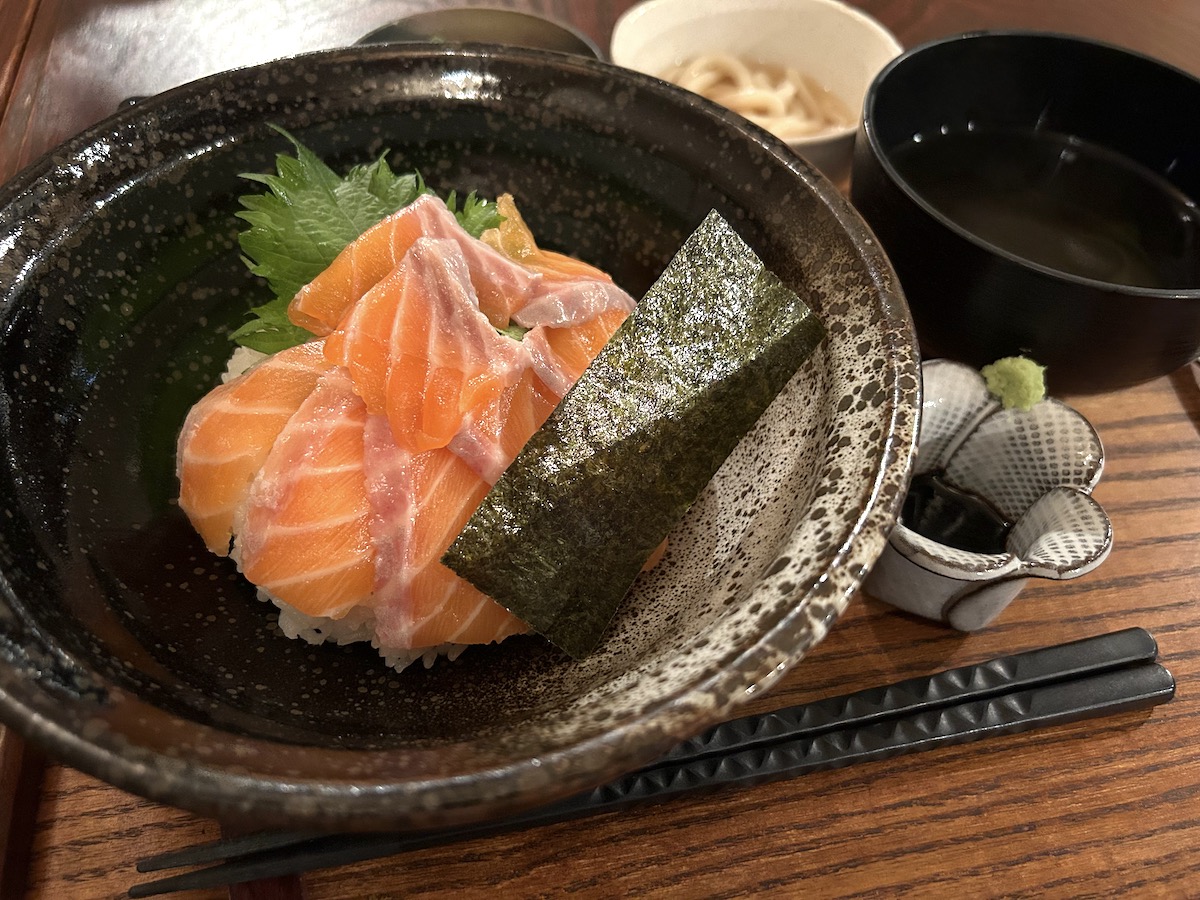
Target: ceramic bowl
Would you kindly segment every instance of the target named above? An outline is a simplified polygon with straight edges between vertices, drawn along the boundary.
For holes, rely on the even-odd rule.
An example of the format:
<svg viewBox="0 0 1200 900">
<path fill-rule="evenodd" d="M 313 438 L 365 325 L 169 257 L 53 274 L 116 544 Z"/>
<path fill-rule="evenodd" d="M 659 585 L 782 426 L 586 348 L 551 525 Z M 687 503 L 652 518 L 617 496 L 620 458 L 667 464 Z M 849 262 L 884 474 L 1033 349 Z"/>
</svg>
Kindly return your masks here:
<svg viewBox="0 0 1200 900">
<path fill-rule="evenodd" d="M 374 29 L 356 43 L 371 44 L 398 42 L 476 42 L 580 54 L 602 59 L 602 52 L 591 39 L 575 29 L 556 21 L 521 11 L 495 8 L 464 7 L 431 10 L 414 14 Z"/>
<path fill-rule="evenodd" d="M 900 507 L 915 439 L 919 381 L 911 323 L 885 258 L 847 201 L 778 142 L 747 132 L 737 118 L 653 78 L 577 56 L 511 49 L 397 44 L 326 52 L 221 74 L 143 101 L 51 152 L 0 189 L 0 488 L 0 717 L 74 766 L 143 795 L 244 824 L 323 828 L 427 828 L 506 814 L 599 784 L 650 760 L 676 741 L 731 713 L 755 689 L 768 687 L 827 632 L 880 552 Z M 393 673 L 368 646 L 313 646 L 286 639 L 230 561 L 209 555 L 177 507 L 174 446 L 186 409 L 217 381 L 232 347 L 226 335 L 267 292 L 238 259 L 238 195 L 257 188 L 238 173 L 270 171 L 288 145 L 270 125 L 291 131 L 338 170 L 390 151 L 395 169 L 417 168 L 435 190 L 513 192 L 539 241 L 602 266 L 636 297 L 648 288 L 689 232 L 715 207 L 822 318 L 830 335 L 732 456 L 672 535 L 669 556 L 634 588 L 598 650 L 577 663 L 532 636 L 470 650 L 454 663 Z"/>
<path fill-rule="evenodd" d="M 865 583 L 868 593 L 899 608 L 970 632 L 985 627 L 1001 614 L 1031 578 L 1062 580 L 1083 576 L 1101 564 L 1111 550 L 1112 528 L 1103 508 L 1090 496 L 1103 471 L 1104 457 L 1101 439 L 1083 416 L 1058 400 L 1046 399 L 1027 409 L 1005 408 L 989 392 L 982 375 L 971 366 L 946 360 L 931 360 L 922 365 L 924 395 L 915 476 L 900 519 L 881 558 Z"/>
<path fill-rule="evenodd" d="M 792 149 L 836 182 L 842 183 L 849 174 L 853 142 L 864 97 L 876 73 L 903 49 L 892 34 L 881 24 L 858 9 L 834 0 L 649 0 L 630 9 L 615 23 L 609 51 L 613 62 L 654 76 L 703 54 L 727 53 L 744 60 L 790 66 L 810 76 L 841 100 L 855 121 L 830 132 L 788 141 Z"/>
<path fill-rule="evenodd" d="M 916 47 L 886 66 L 870 89 L 855 153 L 851 195 L 896 267 L 914 317 L 924 358 L 950 357 L 978 368 L 1004 356 L 1027 355 L 1046 367 L 1052 394 L 1113 390 L 1171 372 L 1200 355 L 1200 215 L 1192 202 L 1200 197 L 1200 118 L 1179 111 L 1200 108 L 1200 79 L 1160 62 L 1119 48 L 1065 35 L 999 31 L 964 35 Z"/>
</svg>

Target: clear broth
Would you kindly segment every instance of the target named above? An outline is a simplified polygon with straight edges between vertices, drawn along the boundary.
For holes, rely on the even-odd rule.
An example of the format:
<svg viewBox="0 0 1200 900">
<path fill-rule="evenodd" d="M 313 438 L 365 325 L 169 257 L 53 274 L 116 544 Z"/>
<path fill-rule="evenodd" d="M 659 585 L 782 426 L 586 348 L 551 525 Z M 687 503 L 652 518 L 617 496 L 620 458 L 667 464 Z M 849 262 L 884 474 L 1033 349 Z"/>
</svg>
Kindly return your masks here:
<svg viewBox="0 0 1200 900">
<path fill-rule="evenodd" d="M 1057 271 L 1103 282 L 1150 288 L 1193 288 L 1200 285 L 1200 216 L 1194 203 L 1163 177 L 1119 154 L 1075 138 L 1051 132 L 972 130 L 919 136 L 893 151 L 896 170 L 939 212 L 972 234 L 1012 254 Z"/>
</svg>

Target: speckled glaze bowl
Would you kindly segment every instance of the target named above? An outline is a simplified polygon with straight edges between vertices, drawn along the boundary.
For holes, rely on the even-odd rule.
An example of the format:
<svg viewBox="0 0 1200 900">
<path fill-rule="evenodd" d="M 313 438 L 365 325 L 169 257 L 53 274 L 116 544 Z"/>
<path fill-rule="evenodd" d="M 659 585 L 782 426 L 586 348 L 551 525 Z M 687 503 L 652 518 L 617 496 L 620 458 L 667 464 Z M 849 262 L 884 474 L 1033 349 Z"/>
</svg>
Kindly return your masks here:
<svg viewBox="0 0 1200 900">
<path fill-rule="evenodd" d="M 57 149 L 0 189 L 0 493 L 0 716 L 81 770 L 152 798 L 243 823 L 297 827 L 416 829 L 484 819 L 568 795 L 647 762 L 676 741 L 735 711 L 750 690 L 768 687 L 826 633 L 885 544 L 905 489 L 915 437 L 919 384 L 910 319 L 887 262 L 848 203 L 776 141 L 746 134 L 736 118 L 656 80 L 587 59 L 515 49 L 398 45 L 328 52 L 216 76 L 139 103 Z M 668 558 L 637 584 L 598 652 L 576 663 L 531 636 L 469 651 L 455 663 L 393 673 L 367 647 L 315 647 L 286 639 L 229 561 L 210 556 L 175 505 L 174 442 L 187 407 L 214 384 L 231 350 L 226 334 L 265 293 L 238 259 L 236 197 L 248 189 L 237 173 L 268 171 L 285 144 L 269 122 L 292 131 L 339 169 L 390 149 L 395 168 L 418 168 L 437 190 L 513 191 L 540 241 L 595 262 L 638 296 L 711 207 L 721 212 L 783 279 L 810 300 L 829 330 L 828 338 L 732 456 L 673 535 Z"/>
</svg>

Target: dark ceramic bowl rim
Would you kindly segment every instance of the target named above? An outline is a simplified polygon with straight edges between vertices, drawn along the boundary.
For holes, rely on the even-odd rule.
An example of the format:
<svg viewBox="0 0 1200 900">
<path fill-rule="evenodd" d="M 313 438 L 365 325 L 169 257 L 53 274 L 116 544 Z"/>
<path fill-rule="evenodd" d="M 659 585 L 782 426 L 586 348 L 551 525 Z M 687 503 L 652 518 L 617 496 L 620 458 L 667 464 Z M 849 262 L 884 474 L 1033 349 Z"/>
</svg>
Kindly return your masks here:
<svg viewBox="0 0 1200 900">
<path fill-rule="evenodd" d="M 210 814 L 250 809 L 283 823 L 297 811 L 296 800 L 319 799 L 324 822 L 352 828 L 355 816 L 386 815 L 394 802 L 423 797 L 462 779 L 517 785 L 541 802 L 598 784 L 649 761 L 644 750 L 630 749 L 631 738 L 670 731 L 691 733 L 727 715 L 739 698 L 773 684 L 823 636 L 838 616 L 808 623 L 810 643 L 796 643 L 813 596 L 837 600 L 840 611 L 861 584 L 870 565 L 884 549 L 890 527 L 898 518 L 916 443 L 916 416 L 920 394 L 919 377 L 908 385 L 902 376 L 916 367 L 912 323 L 889 262 L 870 229 L 836 187 L 789 150 L 788 146 L 719 106 L 662 81 L 597 60 L 571 54 L 488 45 L 400 43 L 319 51 L 218 73 L 143 100 L 114 114 L 43 155 L 0 188 L 0 209 L 31 188 L 56 157 L 119 126 L 154 114 L 158 109 L 196 95 L 218 79 L 252 80 L 256 73 L 280 65 L 306 61 L 351 62 L 374 56 L 404 58 L 458 57 L 477 63 L 495 58 L 533 65 L 562 66 L 598 72 L 685 106 L 760 145 L 809 189 L 854 244 L 856 253 L 878 291 L 882 319 L 909 341 L 892 343 L 896 353 L 891 368 L 897 377 L 888 390 L 888 428 L 880 461 L 862 507 L 856 511 L 845 543 L 835 552 L 821 581 L 804 592 L 726 665 L 606 731 L 542 756 L 480 768 L 466 775 L 370 784 L 348 780 L 289 778 L 245 775 L 207 764 L 201 759 L 182 759 L 143 747 L 113 746 L 74 732 L 41 710 L 0 689 L 2 717 L 69 764 L 143 796 Z M 547 762 L 567 762 L 568 783 L 547 777 L 556 767 Z M 779 663 L 778 648 L 789 647 L 786 663 Z M 0 659 L 0 673 L 11 667 Z"/>
<path fill-rule="evenodd" d="M 540 26 L 548 26 L 563 33 L 578 42 L 581 48 L 587 48 L 596 60 L 606 61 L 606 55 L 597 43 L 578 29 L 555 18 L 521 10 L 489 6 L 473 7 L 456 7 L 426 10 L 396 19 L 374 28 L 355 41 L 356 46 L 397 43 L 438 46 L 452 46 L 470 43 L 485 43 L 481 41 L 468 41 L 396 40 L 381 40 L 379 36 L 416 21 L 444 16 L 466 15 L 472 13 L 494 16 L 498 15 L 511 21 L 535 22 Z M 546 52 L 567 52 L 546 48 Z"/>
<path fill-rule="evenodd" d="M 912 202 L 951 233 L 1008 262 L 1054 279 L 1131 296 L 1186 300 L 1200 299 L 1200 286 L 1193 288 L 1156 288 L 1121 284 L 1077 275 L 1036 262 L 1007 250 L 973 233 L 946 216 L 924 198 L 908 181 L 893 164 L 890 152 L 882 146 L 875 123 L 879 91 L 889 76 L 912 58 L 948 45 L 967 41 L 1017 38 L 1022 39 L 1044 40 L 1047 44 L 1069 42 L 1122 54 L 1163 69 L 1195 83 L 1200 89 L 1200 79 L 1178 67 L 1145 54 L 1107 42 L 1059 32 L 1024 30 L 986 30 L 968 32 L 933 40 L 909 49 L 886 65 L 875 78 L 867 92 L 863 107 L 862 128 L 872 153 L 893 183 L 899 187 Z"/>
</svg>

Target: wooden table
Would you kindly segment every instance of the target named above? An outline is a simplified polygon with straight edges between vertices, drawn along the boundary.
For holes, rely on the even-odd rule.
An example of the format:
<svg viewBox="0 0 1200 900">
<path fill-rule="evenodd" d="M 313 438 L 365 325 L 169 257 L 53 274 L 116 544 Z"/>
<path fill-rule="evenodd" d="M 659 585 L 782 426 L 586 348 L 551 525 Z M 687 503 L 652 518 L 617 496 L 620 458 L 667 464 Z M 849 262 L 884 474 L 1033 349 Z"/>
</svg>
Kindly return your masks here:
<svg viewBox="0 0 1200 900">
<path fill-rule="evenodd" d="M 1034 584 L 991 628 L 968 637 L 899 613 L 861 596 L 825 641 L 769 695 L 747 710 L 763 710 L 1137 624 L 1151 630 L 1179 684 L 1177 699 L 1157 709 L 742 790 L 311 874 L 302 880 L 309 899 L 450 895 L 461 897 L 580 895 L 726 896 L 764 894 L 831 896 L 1200 896 L 1200 546 L 1200 387 L 1195 366 L 1114 395 L 1068 398 L 1095 424 L 1107 448 L 1108 466 L 1096 493 L 1114 522 L 1115 550 L 1101 569 L 1075 582 Z M 0 180 L 62 139 L 111 112 L 124 97 L 155 92 L 209 72 L 301 51 L 345 44 L 379 24 L 438 2 L 387 0 L 354 6 L 310 0 L 103 2 L 99 0 L 3 0 L 0 11 Z M 118 897 L 133 883 L 135 858 L 217 836 L 217 823 L 138 799 L 68 768 L 52 765 L 45 772 L 33 838 L 28 897 Z M 1084 34 L 1141 50 L 1200 74 L 1200 4 L 1190 0 L 856 0 L 910 45 L 941 35 L 984 27 L 1029 27 Z M 573 22 L 602 46 L 628 0 L 570 3 L 565 0 L 508 2 Z M 191 900 L 226 896 L 218 892 L 188 894 Z"/>
</svg>

